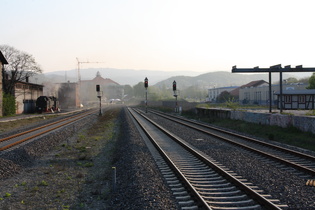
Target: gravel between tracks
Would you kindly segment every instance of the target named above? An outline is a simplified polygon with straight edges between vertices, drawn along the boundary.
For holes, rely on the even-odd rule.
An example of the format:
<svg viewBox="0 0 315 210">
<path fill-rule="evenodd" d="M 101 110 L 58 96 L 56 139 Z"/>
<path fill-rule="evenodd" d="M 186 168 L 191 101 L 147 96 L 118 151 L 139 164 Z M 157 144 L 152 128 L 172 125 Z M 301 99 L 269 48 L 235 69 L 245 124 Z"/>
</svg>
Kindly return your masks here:
<svg viewBox="0 0 315 210">
<path fill-rule="evenodd" d="M 179 209 L 171 193 L 165 184 L 149 152 L 136 129 L 132 124 L 124 109 L 106 110 L 102 118 L 96 115 L 76 125 L 57 132 L 50 136 L 45 138 L 39 143 L 34 142 L 0 157 L 0 209 L 148 209 Z M 187 129 L 165 120 L 152 116 L 156 120 L 160 122 L 168 129 L 224 164 L 231 169 L 256 184 L 267 193 L 278 199 L 283 203 L 289 205 L 290 209 L 315 209 L 315 187 L 305 186 L 305 180 L 288 172 L 264 163 L 253 157 L 247 152 L 236 149 L 223 143 L 219 144 L 208 136 Z M 116 191 L 112 190 L 112 167 L 116 167 L 117 176 Z"/>
<path fill-rule="evenodd" d="M 238 149 L 228 144 L 218 141 L 207 135 L 192 130 L 184 126 L 181 126 L 158 116 L 150 114 L 151 118 L 160 123 L 167 129 L 196 147 L 214 159 L 220 162 L 235 172 L 248 180 L 263 189 L 265 193 L 272 195 L 274 199 L 279 199 L 282 204 L 287 204 L 290 209 L 315 209 L 315 187 L 306 186 L 306 182 L 307 180 L 280 168 L 275 165 L 268 164 L 259 160 L 253 156 L 248 152 L 244 150 Z"/>
<path fill-rule="evenodd" d="M 151 156 L 142 139 L 126 113 L 125 109 L 117 108 L 106 111 L 102 117 L 94 116 L 66 129 L 54 132 L 54 134 L 26 145 L 18 149 L 0 156 L 0 209 L 131 209 L 179 209 L 171 193 L 165 184 Z M 116 190 L 112 189 L 113 171 L 112 167 L 116 167 Z"/>
</svg>

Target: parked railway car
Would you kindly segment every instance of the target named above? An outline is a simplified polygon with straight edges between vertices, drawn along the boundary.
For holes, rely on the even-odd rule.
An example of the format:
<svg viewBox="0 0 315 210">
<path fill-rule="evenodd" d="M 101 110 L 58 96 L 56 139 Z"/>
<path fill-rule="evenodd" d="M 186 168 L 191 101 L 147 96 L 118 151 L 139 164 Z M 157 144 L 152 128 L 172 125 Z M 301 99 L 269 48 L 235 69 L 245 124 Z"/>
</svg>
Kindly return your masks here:
<svg viewBox="0 0 315 210">
<path fill-rule="evenodd" d="M 36 103 L 36 110 L 38 113 L 47 112 L 53 112 L 60 111 L 59 102 L 57 98 L 53 96 L 41 96 L 37 98 Z"/>
</svg>

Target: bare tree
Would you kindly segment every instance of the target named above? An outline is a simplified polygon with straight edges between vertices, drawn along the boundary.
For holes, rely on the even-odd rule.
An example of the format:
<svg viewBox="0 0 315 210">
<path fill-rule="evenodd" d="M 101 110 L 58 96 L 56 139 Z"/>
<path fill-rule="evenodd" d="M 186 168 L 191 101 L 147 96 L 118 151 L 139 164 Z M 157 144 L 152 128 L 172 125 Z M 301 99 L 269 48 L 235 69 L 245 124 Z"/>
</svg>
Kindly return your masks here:
<svg viewBox="0 0 315 210">
<path fill-rule="evenodd" d="M 26 79 L 27 78 L 39 73 L 42 73 L 42 69 L 40 67 L 36 62 L 33 56 L 27 53 L 18 50 L 10 46 L 6 45 L 0 45 L 0 49 L 9 64 L 5 66 L 5 68 L 3 72 L 3 91 L 8 94 L 14 95 L 14 88 L 16 83 L 20 81 L 25 81 Z"/>
</svg>

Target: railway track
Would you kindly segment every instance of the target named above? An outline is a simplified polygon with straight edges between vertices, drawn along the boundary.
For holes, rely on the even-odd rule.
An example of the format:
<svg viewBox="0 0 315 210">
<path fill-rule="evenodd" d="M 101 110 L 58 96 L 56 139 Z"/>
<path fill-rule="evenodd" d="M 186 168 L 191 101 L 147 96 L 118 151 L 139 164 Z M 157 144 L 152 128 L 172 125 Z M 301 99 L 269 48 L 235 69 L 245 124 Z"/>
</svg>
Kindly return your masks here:
<svg viewBox="0 0 315 210">
<path fill-rule="evenodd" d="M 78 113 L 75 114 L 60 120 L 47 124 L 43 125 L 39 127 L 22 132 L 0 139 L 0 152 L 2 151 L 6 151 L 10 149 L 12 149 L 24 143 L 29 142 L 39 136 L 47 134 L 52 131 L 80 120 L 89 115 L 93 114 L 97 112 L 96 110 L 89 110 L 84 112 Z"/>
<path fill-rule="evenodd" d="M 155 111 L 148 111 L 159 116 L 204 133 L 212 136 L 216 138 L 242 148 L 266 158 L 266 162 L 271 160 L 280 164 L 291 167 L 287 169 L 298 175 L 303 176 L 306 178 L 315 178 L 315 156 L 303 153 L 276 145 L 253 138 L 242 135 L 225 130 L 212 126 L 202 123 L 190 120 L 184 118 Z"/>
<path fill-rule="evenodd" d="M 185 142 L 184 140 L 179 138 L 148 118 L 143 113 L 129 108 L 129 111 L 140 130 L 147 139 L 147 145 L 155 145 L 149 147 L 160 169 L 182 209 L 280 209 L 287 205 L 281 205 L 278 200 L 272 199 L 270 195 L 266 195 L 256 186 L 234 173 L 224 166 Z"/>
</svg>

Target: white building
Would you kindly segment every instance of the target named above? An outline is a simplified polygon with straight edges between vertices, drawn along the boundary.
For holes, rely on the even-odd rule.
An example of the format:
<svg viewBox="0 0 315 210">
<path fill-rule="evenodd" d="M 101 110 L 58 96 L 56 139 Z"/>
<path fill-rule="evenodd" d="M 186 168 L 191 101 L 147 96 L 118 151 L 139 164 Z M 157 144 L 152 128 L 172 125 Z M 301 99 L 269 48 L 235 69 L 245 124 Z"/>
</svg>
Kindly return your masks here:
<svg viewBox="0 0 315 210">
<path fill-rule="evenodd" d="M 208 89 L 208 97 L 207 101 L 211 102 L 215 102 L 217 98 L 221 93 L 225 91 L 230 92 L 239 87 L 237 86 L 232 86 L 228 87 L 221 87 Z"/>
<path fill-rule="evenodd" d="M 245 86 L 240 88 L 239 91 L 239 100 L 240 104 L 249 104 L 268 105 L 269 103 L 269 85 L 267 82 L 258 86 Z M 307 85 L 306 84 L 298 83 L 293 83 L 289 84 L 283 84 L 283 88 L 282 86 L 283 91 L 294 90 L 305 90 Z M 272 104 L 275 105 L 277 104 L 277 98 L 275 94 L 275 93 L 280 91 L 280 86 L 278 83 L 277 85 L 273 85 L 271 86 L 272 96 Z"/>
</svg>

